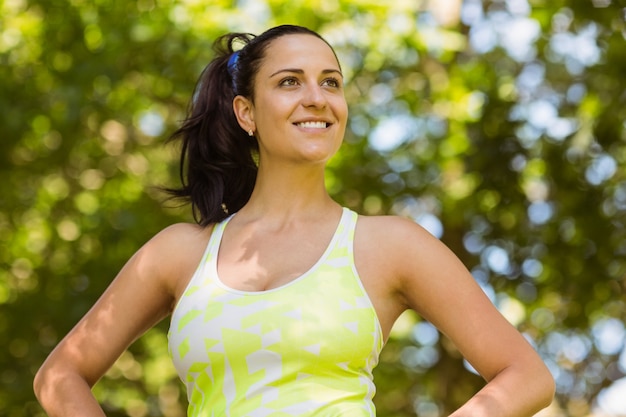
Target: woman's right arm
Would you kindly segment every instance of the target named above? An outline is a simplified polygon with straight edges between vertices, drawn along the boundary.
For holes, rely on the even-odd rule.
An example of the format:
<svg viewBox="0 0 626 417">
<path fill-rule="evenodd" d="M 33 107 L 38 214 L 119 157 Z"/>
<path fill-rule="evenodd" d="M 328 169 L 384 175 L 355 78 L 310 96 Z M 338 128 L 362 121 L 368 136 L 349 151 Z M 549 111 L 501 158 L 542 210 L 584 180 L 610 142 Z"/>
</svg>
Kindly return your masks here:
<svg viewBox="0 0 626 417">
<path fill-rule="evenodd" d="M 39 401 L 50 417 L 93 416 L 105 416 L 103 411 L 92 394 L 91 387 L 101 378 L 128 346 L 146 331 L 167 316 L 198 265 L 208 238 L 207 230 L 191 224 L 178 224 L 167 228 L 150 240 L 130 259 L 97 302 L 50 354 L 37 373 L 34 380 L 34 390 Z"/>
</svg>

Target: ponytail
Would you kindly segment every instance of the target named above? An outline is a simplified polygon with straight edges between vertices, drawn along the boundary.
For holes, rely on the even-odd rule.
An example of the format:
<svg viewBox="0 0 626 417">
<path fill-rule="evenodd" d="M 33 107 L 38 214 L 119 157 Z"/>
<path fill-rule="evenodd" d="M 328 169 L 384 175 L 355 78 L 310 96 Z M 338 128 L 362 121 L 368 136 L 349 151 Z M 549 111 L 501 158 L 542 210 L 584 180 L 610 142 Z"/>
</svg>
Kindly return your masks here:
<svg viewBox="0 0 626 417">
<path fill-rule="evenodd" d="M 254 156 L 258 150 L 258 145 L 255 139 L 250 137 L 239 125 L 235 116 L 232 103 L 235 96 L 233 78 L 228 69 L 228 62 L 233 53 L 233 44 L 235 40 L 249 42 L 249 35 L 241 34 L 228 34 L 216 40 L 214 47 L 217 56 L 203 71 L 197 84 L 187 115 L 180 128 L 173 133 L 169 140 L 182 140 L 179 174 L 182 184 L 180 188 L 166 190 L 172 197 L 191 202 L 194 219 L 202 226 L 221 221 L 230 213 L 238 211 L 249 199 L 256 179 L 257 169 Z"/>
</svg>

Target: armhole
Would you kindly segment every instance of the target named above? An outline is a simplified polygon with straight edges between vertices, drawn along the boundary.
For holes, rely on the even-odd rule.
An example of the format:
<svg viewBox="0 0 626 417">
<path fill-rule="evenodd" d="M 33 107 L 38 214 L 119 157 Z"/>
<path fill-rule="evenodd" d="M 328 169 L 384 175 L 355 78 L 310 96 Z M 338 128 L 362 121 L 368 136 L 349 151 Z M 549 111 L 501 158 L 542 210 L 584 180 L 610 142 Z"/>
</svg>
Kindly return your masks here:
<svg viewBox="0 0 626 417">
<path fill-rule="evenodd" d="M 216 233 L 220 224 L 219 222 L 210 227 L 212 228 L 211 233 L 201 257 L 193 273 L 184 287 L 179 298 L 176 301 L 172 309 L 171 316 L 172 319 L 185 296 L 195 284 L 201 275 L 202 276 L 204 271 L 207 266 L 207 262 L 206 261 L 215 243 L 216 236 L 220 233 Z"/>
<path fill-rule="evenodd" d="M 375 342 L 377 352 L 380 352 L 385 344 L 384 335 L 381 322 L 376 309 L 369 294 L 364 285 L 356 266 L 355 253 L 354 246 L 356 233 L 359 217 L 358 213 L 352 211 L 349 225 L 349 229 L 347 238 L 349 241 L 348 246 L 349 256 L 351 264 L 351 268 L 358 286 L 360 287 L 364 295 L 368 301 L 375 318 L 376 331 Z"/>
</svg>

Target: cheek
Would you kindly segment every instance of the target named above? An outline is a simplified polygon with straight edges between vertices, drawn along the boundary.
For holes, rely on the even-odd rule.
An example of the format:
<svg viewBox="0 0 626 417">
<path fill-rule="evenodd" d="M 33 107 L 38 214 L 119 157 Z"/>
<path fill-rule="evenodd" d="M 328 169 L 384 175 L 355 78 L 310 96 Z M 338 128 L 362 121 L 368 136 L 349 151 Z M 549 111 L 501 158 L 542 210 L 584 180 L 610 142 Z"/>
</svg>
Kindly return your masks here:
<svg viewBox="0 0 626 417">
<path fill-rule="evenodd" d="M 263 117 L 267 120 L 274 120 L 288 117 L 293 110 L 294 106 L 293 102 L 286 97 L 279 95 L 274 95 L 273 97 L 269 97 L 263 104 Z"/>
<path fill-rule="evenodd" d="M 348 108 L 347 104 L 345 100 L 338 100 L 334 107 L 335 108 L 335 112 L 338 118 L 345 124 L 348 116 Z"/>
</svg>

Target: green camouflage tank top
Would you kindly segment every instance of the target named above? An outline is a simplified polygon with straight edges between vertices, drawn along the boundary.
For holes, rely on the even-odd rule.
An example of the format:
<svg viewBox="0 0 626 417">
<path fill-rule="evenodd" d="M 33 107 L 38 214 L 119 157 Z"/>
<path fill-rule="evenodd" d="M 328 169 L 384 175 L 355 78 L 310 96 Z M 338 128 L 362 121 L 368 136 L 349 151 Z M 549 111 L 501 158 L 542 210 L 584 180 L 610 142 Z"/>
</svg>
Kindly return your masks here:
<svg viewBox="0 0 626 417">
<path fill-rule="evenodd" d="M 285 285 L 268 291 L 250 292 L 232 289 L 221 282 L 217 274 L 217 256 L 223 232 L 230 218 L 216 225 L 200 264 L 173 312 L 169 333 L 169 348 L 175 367 L 186 386 L 189 403 L 188 416 L 275 417 L 311 416 L 322 417 L 349 417 L 376 416 L 372 399 L 375 392 L 372 375 L 383 343 L 381 328 L 371 301 L 365 291 L 354 265 L 353 242 L 357 214 L 344 208 L 340 222 L 332 239 L 324 254 L 309 271 Z"/>
</svg>

